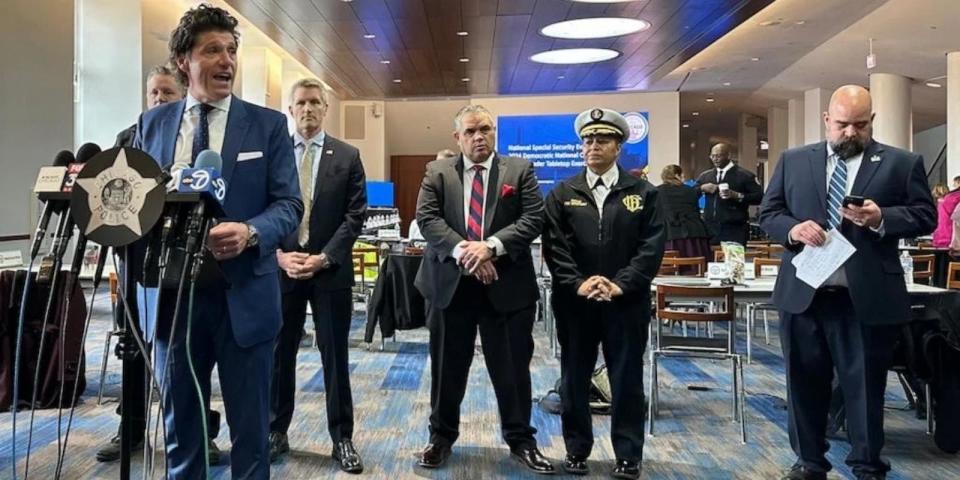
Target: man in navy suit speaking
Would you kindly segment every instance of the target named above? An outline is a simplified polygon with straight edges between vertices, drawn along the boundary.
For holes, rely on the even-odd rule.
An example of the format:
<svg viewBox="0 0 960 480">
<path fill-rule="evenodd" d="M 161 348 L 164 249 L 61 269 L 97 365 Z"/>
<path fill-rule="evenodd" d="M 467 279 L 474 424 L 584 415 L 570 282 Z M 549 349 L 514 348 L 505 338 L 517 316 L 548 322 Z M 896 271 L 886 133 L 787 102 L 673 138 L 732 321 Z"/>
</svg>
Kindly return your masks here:
<svg viewBox="0 0 960 480">
<path fill-rule="evenodd" d="M 761 227 L 786 249 L 772 299 L 780 311 L 782 348 L 786 365 L 790 443 L 798 458 L 783 480 L 823 480 L 831 466 L 825 457 L 828 446 L 825 439 L 832 379 L 836 370 L 845 401 L 851 450 L 846 460 L 859 480 L 883 480 L 890 466 L 879 456 L 883 445 L 883 407 L 887 373 L 900 324 L 910 321 L 910 304 L 897 249 L 900 238 L 929 234 L 936 226 L 936 214 L 921 156 L 872 140 L 872 104 L 869 92 L 860 86 L 843 86 L 834 93 L 824 117 L 827 141 L 783 152 L 760 208 Z M 857 251 L 817 289 L 800 280 L 791 260 L 804 249 L 823 246 L 829 230 L 836 229 Z M 861 201 L 845 201 L 848 196 L 863 197 Z"/>
<path fill-rule="evenodd" d="M 231 467 L 233 478 L 269 478 L 268 425 L 274 341 L 282 325 L 276 251 L 282 239 L 297 230 L 303 208 L 299 190 L 293 150 L 284 115 L 240 100 L 231 94 L 237 63 L 237 20 L 221 9 L 202 5 L 185 13 L 170 38 L 170 57 L 189 93 L 184 100 L 155 108 L 143 114 L 135 143 L 165 167 L 177 163 L 191 166 L 203 149 L 221 153 L 222 175 L 228 185 L 223 205 L 226 217 L 209 231 L 207 243 L 229 286 L 197 288 L 189 351 L 199 385 L 209 399 L 210 377 L 214 363 L 218 365 L 220 382 L 232 444 Z M 156 346 L 156 365 L 161 369 L 167 356 L 172 357 L 167 371 L 158 373 L 168 386 L 163 393 L 168 476 L 172 478 L 204 478 L 203 418 L 206 407 L 200 405 L 187 355 L 185 307 L 181 310 L 171 344 L 169 340 L 174 301 L 160 304 Z"/>
</svg>

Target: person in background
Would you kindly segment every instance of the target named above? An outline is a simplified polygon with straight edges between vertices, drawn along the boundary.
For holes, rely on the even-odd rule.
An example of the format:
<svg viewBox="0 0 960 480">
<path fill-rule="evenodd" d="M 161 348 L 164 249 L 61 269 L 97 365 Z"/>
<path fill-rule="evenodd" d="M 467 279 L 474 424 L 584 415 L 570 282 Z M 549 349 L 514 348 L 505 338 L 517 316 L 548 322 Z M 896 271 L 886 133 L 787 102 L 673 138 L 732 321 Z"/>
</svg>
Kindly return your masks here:
<svg viewBox="0 0 960 480">
<path fill-rule="evenodd" d="M 656 188 L 660 192 L 659 200 L 667 232 L 665 249 L 678 251 L 678 257 L 704 257 L 710 262 L 712 254 L 710 247 L 709 234 L 705 224 L 701 217 L 698 203 L 700 196 L 697 189 L 684 184 L 684 175 L 681 167 L 675 164 L 666 166 L 662 169 L 661 176 L 662 184 Z"/>
<path fill-rule="evenodd" d="M 954 177 L 952 181 L 952 190 L 960 190 L 960 175 Z"/>
<path fill-rule="evenodd" d="M 951 246 L 951 242 L 953 238 L 954 222 L 951 217 L 957 210 L 960 203 L 960 187 L 945 194 L 937 203 L 938 219 L 937 226 L 932 237 L 932 245 L 936 248 L 947 248 Z"/>
<path fill-rule="evenodd" d="M 185 89 L 178 79 L 174 70 L 166 65 L 156 65 L 147 74 L 145 99 L 148 110 L 169 102 L 179 101 L 183 98 Z M 146 367 L 142 356 L 138 353 L 134 358 L 133 374 L 128 374 L 128 379 L 133 385 L 135 403 L 131 405 L 132 411 L 133 430 L 137 435 L 132 443 L 134 452 L 142 448 L 142 436 L 146 427 Z M 219 435 L 220 413 L 211 409 L 208 413 L 208 436 L 209 464 L 216 464 L 220 463 L 221 453 L 214 440 Z M 96 459 L 101 462 L 112 462 L 120 458 L 120 437 L 121 425 L 116 436 L 96 453 Z M 132 147 L 137 127 L 136 123 L 118 133 L 114 147 Z M 117 315 L 124 315 L 123 300 L 118 299 L 118 303 L 115 309 Z M 122 406 L 118 403 L 116 413 L 120 415 Z M 118 319 L 118 324 L 123 324 L 122 319 Z M 139 328 L 136 324 L 132 328 Z M 209 397 L 206 402 L 209 406 Z M 131 304 L 136 302 L 132 299 Z"/>
<path fill-rule="evenodd" d="M 711 148 L 710 159 L 715 167 L 700 174 L 697 180 L 698 189 L 707 197 L 703 216 L 711 235 L 711 244 L 719 244 L 726 241 L 736 242 L 745 246 L 749 237 L 749 207 L 760 203 L 763 196 L 763 191 L 754 174 L 731 161 L 729 144 L 719 143 Z"/>
</svg>

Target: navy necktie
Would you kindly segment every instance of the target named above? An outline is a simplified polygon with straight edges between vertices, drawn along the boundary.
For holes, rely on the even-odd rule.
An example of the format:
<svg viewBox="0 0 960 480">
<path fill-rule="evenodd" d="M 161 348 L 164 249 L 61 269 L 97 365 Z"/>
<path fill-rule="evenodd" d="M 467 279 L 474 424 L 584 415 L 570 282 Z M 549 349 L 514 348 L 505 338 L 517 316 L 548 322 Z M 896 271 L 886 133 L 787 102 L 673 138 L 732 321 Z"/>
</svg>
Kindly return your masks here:
<svg viewBox="0 0 960 480">
<path fill-rule="evenodd" d="M 216 107 L 206 104 L 199 104 L 199 123 L 194 135 L 193 140 L 191 159 L 191 165 L 194 164 L 200 152 L 209 149 L 209 129 L 208 114 Z"/>
<path fill-rule="evenodd" d="M 829 183 L 827 203 L 828 205 L 828 223 L 830 227 L 835 229 L 839 228 L 842 222 L 842 216 L 840 212 L 842 201 L 846 193 L 847 175 L 847 167 L 845 159 L 835 153 L 836 164 Z"/>
</svg>

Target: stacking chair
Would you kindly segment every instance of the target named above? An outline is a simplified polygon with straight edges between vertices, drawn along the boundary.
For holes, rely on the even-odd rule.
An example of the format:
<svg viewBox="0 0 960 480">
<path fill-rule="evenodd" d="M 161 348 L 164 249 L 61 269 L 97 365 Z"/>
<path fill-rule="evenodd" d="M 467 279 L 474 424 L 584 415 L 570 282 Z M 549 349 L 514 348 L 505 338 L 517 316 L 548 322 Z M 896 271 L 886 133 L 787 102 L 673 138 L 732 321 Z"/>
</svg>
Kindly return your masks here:
<svg viewBox="0 0 960 480">
<path fill-rule="evenodd" d="M 749 365 L 752 361 L 752 338 L 754 333 L 757 311 L 763 312 L 763 323 L 765 344 L 770 345 L 770 332 L 767 313 L 772 311 L 776 311 L 776 307 L 770 303 L 763 302 L 759 303 L 750 303 L 746 305 L 746 322 L 747 362 Z M 755 279 L 760 279 L 764 276 L 762 272 L 764 266 L 776 266 L 778 273 L 782 261 L 778 258 L 756 258 L 753 262 Z"/>
<path fill-rule="evenodd" d="M 706 271 L 706 259 L 703 257 L 669 257 L 665 256 L 661 262 L 661 271 L 666 269 L 672 272 L 671 275 L 680 275 L 681 267 L 696 267 L 696 273 L 691 275 L 689 274 L 683 276 L 690 276 L 703 277 Z"/>
<path fill-rule="evenodd" d="M 960 290 L 960 262 L 950 262 L 948 266 L 948 273 L 947 277 L 946 286 L 949 289 L 956 290 Z"/>
<path fill-rule="evenodd" d="M 732 411 L 733 421 L 740 423 L 741 442 L 746 444 L 746 435 L 744 411 L 745 394 L 741 357 L 736 352 L 736 329 L 734 293 L 733 287 L 702 287 L 671 285 L 658 285 L 656 293 L 657 311 L 657 320 L 650 323 L 652 331 L 650 357 L 651 370 L 650 403 L 648 434 L 654 436 L 655 420 L 659 412 L 658 360 L 662 357 L 679 357 L 730 360 L 732 368 Z M 720 323 L 727 323 L 727 338 L 683 337 L 663 334 L 662 320 Z M 679 310 L 668 304 L 674 299 L 692 300 L 718 303 L 722 308 L 707 312 Z"/>
<path fill-rule="evenodd" d="M 763 249 L 757 249 L 751 248 L 745 250 L 744 254 L 744 258 L 746 262 L 750 262 L 757 258 L 768 258 L 767 250 Z M 714 262 L 724 262 L 725 256 L 722 250 L 714 250 Z"/>
<path fill-rule="evenodd" d="M 919 282 L 930 285 L 934 277 L 935 259 L 935 255 L 931 254 L 917 254 L 912 255 L 913 263 L 913 278 L 915 282 Z"/>
</svg>

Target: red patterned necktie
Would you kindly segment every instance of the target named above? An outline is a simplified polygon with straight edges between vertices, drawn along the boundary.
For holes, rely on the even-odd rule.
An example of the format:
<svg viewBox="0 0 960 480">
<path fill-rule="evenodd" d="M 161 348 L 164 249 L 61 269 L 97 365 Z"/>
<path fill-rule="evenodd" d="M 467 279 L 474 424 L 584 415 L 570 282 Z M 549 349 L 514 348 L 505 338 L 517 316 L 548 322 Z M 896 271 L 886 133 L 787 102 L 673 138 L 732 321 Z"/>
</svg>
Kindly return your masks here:
<svg viewBox="0 0 960 480">
<path fill-rule="evenodd" d="M 478 241 L 482 239 L 482 227 L 484 196 L 484 183 L 482 174 L 484 169 L 483 165 L 476 165 L 473 167 L 474 175 L 471 190 L 469 214 L 467 225 L 467 240 L 472 241 Z"/>
</svg>

